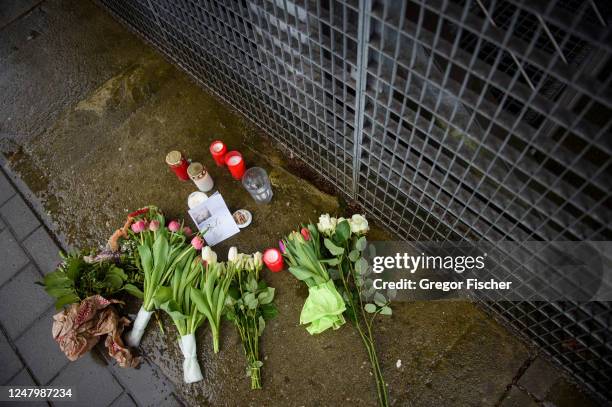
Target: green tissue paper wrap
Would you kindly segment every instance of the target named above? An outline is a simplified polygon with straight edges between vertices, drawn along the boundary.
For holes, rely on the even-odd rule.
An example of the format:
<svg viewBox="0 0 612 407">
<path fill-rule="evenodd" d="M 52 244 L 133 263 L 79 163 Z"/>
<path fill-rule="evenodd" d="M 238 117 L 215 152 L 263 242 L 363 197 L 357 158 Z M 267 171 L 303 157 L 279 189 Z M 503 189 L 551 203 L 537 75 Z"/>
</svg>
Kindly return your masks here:
<svg viewBox="0 0 612 407">
<path fill-rule="evenodd" d="M 332 279 L 326 282 L 315 286 L 309 287 L 309 295 L 304 304 L 300 317 L 300 324 L 310 324 L 306 329 L 311 335 L 318 334 L 330 328 L 337 329 L 346 322 L 342 314 L 346 310 L 344 301 L 336 289 Z"/>
</svg>

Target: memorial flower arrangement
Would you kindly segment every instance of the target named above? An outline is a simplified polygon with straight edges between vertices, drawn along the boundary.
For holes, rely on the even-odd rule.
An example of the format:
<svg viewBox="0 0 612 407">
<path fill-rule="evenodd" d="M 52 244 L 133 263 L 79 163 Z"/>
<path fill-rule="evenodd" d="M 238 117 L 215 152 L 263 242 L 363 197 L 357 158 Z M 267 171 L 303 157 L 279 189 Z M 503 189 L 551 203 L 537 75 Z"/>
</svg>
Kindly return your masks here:
<svg viewBox="0 0 612 407">
<path fill-rule="evenodd" d="M 187 249 L 186 254 L 179 262 L 173 271 L 169 286 L 162 286 L 157 289 L 153 297 L 153 301 L 156 307 L 166 312 L 175 324 L 179 333 L 179 346 L 184 356 L 183 369 L 185 383 L 191 383 L 199 381 L 203 378 L 197 359 L 195 333 L 197 329 L 205 320 L 204 314 L 199 311 L 194 301 L 191 300 L 193 290 L 197 290 L 201 280 L 202 268 L 202 263 L 194 247 Z"/>
<path fill-rule="evenodd" d="M 263 365 L 259 353 L 259 338 L 265 329 L 266 321 L 275 317 L 278 311 L 273 302 L 276 289 L 267 286 L 264 280 L 260 278 L 260 273 L 263 266 L 262 255 L 259 251 L 251 255 L 239 254 L 235 248 L 231 248 L 228 257 L 228 264 L 235 269 L 235 275 L 227 302 L 226 318 L 234 324 L 240 336 L 247 363 L 246 373 L 251 379 L 251 389 L 261 389 L 261 369 Z"/>
<path fill-rule="evenodd" d="M 105 298 L 111 298 L 123 291 L 133 295 L 138 298 L 142 298 L 142 276 L 129 260 L 120 255 L 115 256 L 105 253 L 93 254 L 94 250 L 89 250 L 88 253 L 77 251 L 70 253 L 64 253 L 60 252 L 61 262 L 56 270 L 46 275 L 40 284 L 44 286 L 46 292 L 55 299 L 56 309 L 60 309 L 67 305 L 80 302 L 86 298 L 95 295 L 100 295 Z"/>
<path fill-rule="evenodd" d="M 192 238 L 189 245 L 188 241 L 191 230 L 185 230 L 182 224 L 175 220 L 170 221 L 166 226 L 164 216 L 154 207 L 146 207 L 134 213 L 135 216 L 128 216 L 129 230 L 126 236 L 136 242 L 135 259 L 136 266 L 140 269 L 144 276 L 143 293 L 143 303 L 138 313 L 132 329 L 127 337 L 127 343 L 133 347 L 138 347 L 145 329 L 155 308 L 154 298 L 158 290 L 169 283 L 177 266 L 184 263 L 186 257 L 203 247 L 205 241 L 198 235 Z"/>
<path fill-rule="evenodd" d="M 235 272 L 235 268 L 228 262 L 227 264 L 218 262 L 216 253 L 207 246 L 203 249 L 202 258 L 206 266 L 199 265 L 202 270 L 199 282 L 191 291 L 191 299 L 195 304 L 200 313 L 204 314 L 208 321 L 212 332 L 214 353 L 219 353 L 221 320 L 223 313 L 231 282 Z"/>
<path fill-rule="evenodd" d="M 389 405 L 387 390 L 376 351 L 373 331 L 377 315 L 391 315 L 390 302 L 380 293 L 375 291 L 368 283 L 369 266 L 363 255 L 367 245 L 366 235 L 370 228 L 365 217 L 357 214 L 348 219 L 331 217 L 327 214 L 322 214 L 317 224 L 308 224 L 298 232 L 294 231 L 282 241 L 281 247 L 290 266 L 289 271 L 297 278 L 305 282 L 309 287 L 309 295 L 304 305 L 300 319 L 301 324 L 311 323 L 307 330 L 312 334 L 319 333 L 330 328 L 337 329 L 344 321 L 342 313 L 353 323 L 363 343 L 372 367 L 372 373 L 375 378 L 379 404 L 384 407 Z"/>
</svg>

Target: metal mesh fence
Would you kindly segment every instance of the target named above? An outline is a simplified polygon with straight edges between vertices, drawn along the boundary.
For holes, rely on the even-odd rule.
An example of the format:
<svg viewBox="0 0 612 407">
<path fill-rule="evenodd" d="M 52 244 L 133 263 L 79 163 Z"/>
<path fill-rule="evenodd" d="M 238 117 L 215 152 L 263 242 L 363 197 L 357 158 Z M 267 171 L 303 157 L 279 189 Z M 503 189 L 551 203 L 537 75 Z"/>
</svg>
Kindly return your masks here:
<svg viewBox="0 0 612 407">
<path fill-rule="evenodd" d="M 609 5 L 602 1 L 552 0 L 547 2 L 470 0 L 294 0 L 204 1 L 190 0 L 99 0 L 109 10 L 199 81 L 230 103 L 350 197 L 403 238 L 419 241 L 432 240 L 612 240 L 611 156 L 612 90 L 612 35 Z M 593 391 L 612 399 L 612 315 L 610 303 L 577 303 L 489 302 L 481 298 L 484 307 L 501 317 L 530 338 Z"/>
</svg>

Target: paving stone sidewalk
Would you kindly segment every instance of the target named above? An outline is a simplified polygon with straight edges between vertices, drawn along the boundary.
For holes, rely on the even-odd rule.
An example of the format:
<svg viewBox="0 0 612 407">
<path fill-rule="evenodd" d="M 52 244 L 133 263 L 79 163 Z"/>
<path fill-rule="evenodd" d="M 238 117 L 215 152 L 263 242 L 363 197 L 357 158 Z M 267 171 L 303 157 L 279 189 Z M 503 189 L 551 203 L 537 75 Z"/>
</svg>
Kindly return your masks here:
<svg viewBox="0 0 612 407">
<path fill-rule="evenodd" d="M 183 404 L 175 397 L 173 386 L 157 368 L 145 359 L 139 369 L 122 369 L 112 361 L 107 360 L 97 348 L 77 361 L 70 363 L 51 337 L 52 315 L 56 312 L 52 300 L 36 282 L 56 267 L 59 261 L 59 246 L 39 216 L 24 199 L 23 187 L 17 188 L 15 181 L 4 169 L 0 169 L 0 305 L 0 384 L 19 386 L 39 385 L 60 386 L 72 386 L 80 405 L 84 402 L 90 406 L 179 406 Z M 26 405 L 49 405 L 45 401 Z"/>
</svg>

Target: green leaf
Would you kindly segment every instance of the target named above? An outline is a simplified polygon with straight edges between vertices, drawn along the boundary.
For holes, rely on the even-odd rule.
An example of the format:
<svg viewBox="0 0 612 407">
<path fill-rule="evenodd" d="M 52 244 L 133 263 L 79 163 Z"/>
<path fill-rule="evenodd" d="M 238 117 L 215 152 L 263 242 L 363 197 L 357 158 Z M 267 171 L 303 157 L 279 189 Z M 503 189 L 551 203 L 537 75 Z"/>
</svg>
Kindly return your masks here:
<svg viewBox="0 0 612 407">
<path fill-rule="evenodd" d="M 338 242 L 342 244 L 346 242 L 350 236 L 350 226 L 348 221 L 346 220 L 341 221 L 336 227 L 335 234 L 335 236 Z"/>
<path fill-rule="evenodd" d="M 122 279 L 122 280 L 126 280 L 128 277 L 124 270 L 112 264 L 106 274 L 107 276 L 110 275 L 114 275 Z"/>
<path fill-rule="evenodd" d="M 344 253 L 344 249 L 335 245 L 330 239 L 326 238 L 324 240 L 324 244 L 331 254 L 335 256 L 339 256 L 343 254 Z"/>
<path fill-rule="evenodd" d="M 323 259 L 319 261 L 330 266 L 335 266 L 341 263 L 341 259 L 337 258 L 334 258 L 330 259 Z"/>
<path fill-rule="evenodd" d="M 355 249 L 362 252 L 366 248 L 367 244 L 367 240 L 365 236 L 361 236 L 356 242 L 355 245 Z"/>
<path fill-rule="evenodd" d="M 269 320 L 275 318 L 278 314 L 278 310 L 274 303 L 268 303 L 270 304 L 265 304 L 261 306 L 261 309 L 262 315 L 265 320 Z"/>
<path fill-rule="evenodd" d="M 76 294 L 72 293 L 58 298 L 55 304 L 56 309 L 60 309 L 66 305 L 80 302 L 80 299 Z"/>
<path fill-rule="evenodd" d="M 131 295 L 137 298 L 142 299 L 144 298 L 144 294 L 138 287 L 133 284 L 125 284 L 123 288 L 123 289 Z"/>
<path fill-rule="evenodd" d="M 48 287 L 54 286 L 55 287 L 67 287 L 72 286 L 73 280 L 69 279 L 63 271 L 58 270 L 45 275 L 43 281 L 45 286 Z"/>
<path fill-rule="evenodd" d="M 273 301 L 274 297 L 275 290 L 273 287 L 269 287 L 264 291 L 260 293 L 259 292 L 258 299 L 260 304 L 267 304 Z"/>
<path fill-rule="evenodd" d="M 356 250 L 352 250 L 349 254 L 349 260 L 353 262 L 356 262 L 360 257 L 361 256 L 360 251 Z"/>
<path fill-rule="evenodd" d="M 169 314 L 173 321 L 179 321 L 187 319 L 187 316 L 182 313 L 180 308 L 178 304 L 173 299 L 171 300 L 166 302 L 162 304 L 161 303 L 160 309 L 164 310 L 165 312 Z"/>
<path fill-rule="evenodd" d="M 153 301 L 155 305 L 156 308 L 161 308 L 162 304 L 166 303 L 172 299 L 172 291 L 171 287 L 165 286 L 161 286 L 157 288 L 153 297 Z"/>
<path fill-rule="evenodd" d="M 376 312 L 377 308 L 374 304 L 370 303 L 366 303 L 368 304 L 365 304 L 364 308 L 367 313 L 372 313 Z"/>
<path fill-rule="evenodd" d="M 316 275 L 312 272 L 305 268 L 300 266 L 290 266 L 289 269 L 290 273 L 299 280 L 302 281 L 306 280 L 310 278 L 314 278 Z"/>
<path fill-rule="evenodd" d="M 254 293 L 257 291 L 258 285 L 256 280 L 254 276 L 250 275 L 249 278 L 247 285 L 248 292 L 249 291 Z"/>
<path fill-rule="evenodd" d="M 104 282 L 108 287 L 110 292 L 115 292 L 122 288 L 123 283 L 123 279 L 117 275 L 115 274 L 107 274 L 104 280 Z"/>
<path fill-rule="evenodd" d="M 387 302 L 386 298 L 381 293 L 377 292 L 374 295 L 374 302 L 380 307 L 384 307 Z"/>
<path fill-rule="evenodd" d="M 259 316 L 258 321 L 258 336 L 260 336 L 262 335 L 266 325 L 264 318 L 261 316 Z"/>
<path fill-rule="evenodd" d="M 258 301 L 254 293 L 250 292 L 248 292 L 244 297 L 244 302 L 246 306 L 250 309 L 256 309 L 258 304 Z"/>
<path fill-rule="evenodd" d="M 367 260 L 362 257 L 355 262 L 355 272 L 358 274 L 363 275 L 367 275 L 368 273 L 368 264 Z"/>
<path fill-rule="evenodd" d="M 46 291 L 48 295 L 57 299 L 61 298 L 61 297 L 73 294 L 76 295 L 73 288 L 71 287 L 46 287 L 45 290 Z"/>
<path fill-rule="evenodd" d="M 381 308 L 380 313 L 380 314 L 385 315 L 392 315 L 392 309 L 390 307 L 386 306 L 385 306 Z"/>
</svg>

